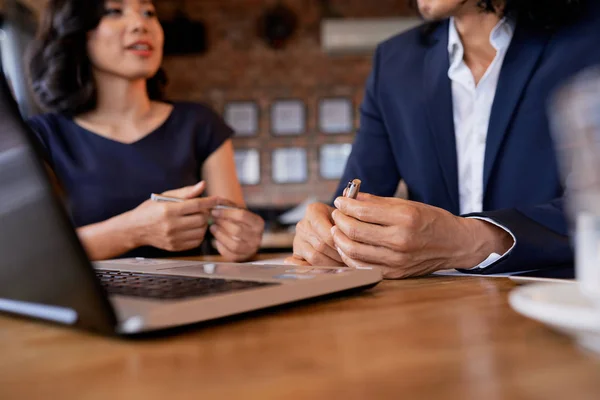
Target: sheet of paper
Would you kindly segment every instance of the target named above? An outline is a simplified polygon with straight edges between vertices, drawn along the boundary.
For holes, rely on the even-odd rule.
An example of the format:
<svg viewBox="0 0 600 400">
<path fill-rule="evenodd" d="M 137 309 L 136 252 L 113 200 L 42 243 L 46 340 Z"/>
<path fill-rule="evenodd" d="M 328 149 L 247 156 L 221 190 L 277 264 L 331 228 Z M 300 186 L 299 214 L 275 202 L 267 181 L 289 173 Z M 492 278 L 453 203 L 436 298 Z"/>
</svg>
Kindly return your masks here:
<svg viewBox="0 0 600 400">
<path fill-rule="evenodd" d="M 272 258 L 274 259 L 269 259 L 251 262 L 247 263 L 249 264 L 256 265 L 283 265 L 285 264 L 284 260 L 286 259 L 284 258 Z"/>
<path fill-rule="evenodd" d="M 573 280 L 530 277 L 525 277 L 513 276 L 516 274 L 522 274 L 524 271 L 517 273 L 493 274 L 487 275 L 464 273 L 458 271 L 454 269 L 448 269 L 435 272 L 431 275 L 438 276 L 465 277 L 494 278 L 509 278 L 515 281 L 526 281 L 530 282 L 535 281 L 546 282 L 550 281 L 561 282 L 573 282 Z M 258 265 L 285 265 L 284 258 L 274 258 L 263 260 L 250 262 L 247 264 Z"/>
<path fill-rule="evenodd" d="M 476 277 L 493 277 L 497 278 L 502 277 L 508 277 L 514 274 L 511 273 L 501 274 L 486 275 L 466 273 L 460 272 L 454 269 L 449 269 L 447 270 L 443 270 L 435 272 L 431 275 L 444 276 L 458 276 L 469 277 L 467 276 Z"/>
</svg>

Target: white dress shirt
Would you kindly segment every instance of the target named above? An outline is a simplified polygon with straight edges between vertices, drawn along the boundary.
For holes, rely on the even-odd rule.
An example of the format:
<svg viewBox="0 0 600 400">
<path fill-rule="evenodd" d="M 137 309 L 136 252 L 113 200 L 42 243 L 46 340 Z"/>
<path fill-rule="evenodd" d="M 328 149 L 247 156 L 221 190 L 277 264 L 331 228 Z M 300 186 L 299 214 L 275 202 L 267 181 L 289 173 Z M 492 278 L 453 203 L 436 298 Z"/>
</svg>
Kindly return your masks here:
<svg viewBox="0 0 600 400">
<path fill-rule="evenodd" d="M 488 128 L 494 99 L 503 62 L 514 33 L 514 24 L 511 20 L 503 19 L 495 26 L 490 35 L 490 42 L 497 52 L 495 57 L 480 81 L 476 85 L 472 72 L 464 61 L 464 48 L 456 28 L 454 19 L 450 18 L 448 48 L 450 64 L 448 73 L 452 86 L 453 115 L 457 156 L 459 193 L 460 213 L 465 214 L 483 211 L 483 202 L 484 194 L 483 179 L 484 161 Z M 487 218 L 479 218 L 504 229 L 513 236 L 514 245 L 503 255 L 493 253 L 485 260 L 474 268 L 485 268 L 508 254 L 515 247 L 516 239 L 508 229 Z"/>
</svg>

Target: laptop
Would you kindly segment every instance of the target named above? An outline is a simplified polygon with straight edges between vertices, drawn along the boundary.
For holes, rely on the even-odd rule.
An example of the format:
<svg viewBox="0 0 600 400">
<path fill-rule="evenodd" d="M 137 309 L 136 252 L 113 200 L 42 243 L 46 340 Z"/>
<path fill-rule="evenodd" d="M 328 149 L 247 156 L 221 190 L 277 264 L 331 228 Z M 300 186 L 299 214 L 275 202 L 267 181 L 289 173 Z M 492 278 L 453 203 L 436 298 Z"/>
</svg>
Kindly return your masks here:
<svg viewBox="0 0 600 400">
<path fill-rule="evenodd" d="M 61 202 L 55 195 L 40 154 L 27 125 L 21 116 L 4 75 L 0 69 L 0 311 L 64 324 L 105 334 L 130 335 L 212 320 L 293 302 L 353 290 L 371 288 L 383 279 L 378 269 L 364 269 L 313 267 L 300 268 L 287 265 L 262 265 L 158 259 L 120 259 L 93 263 L 89 261 Z"/>
</svg>

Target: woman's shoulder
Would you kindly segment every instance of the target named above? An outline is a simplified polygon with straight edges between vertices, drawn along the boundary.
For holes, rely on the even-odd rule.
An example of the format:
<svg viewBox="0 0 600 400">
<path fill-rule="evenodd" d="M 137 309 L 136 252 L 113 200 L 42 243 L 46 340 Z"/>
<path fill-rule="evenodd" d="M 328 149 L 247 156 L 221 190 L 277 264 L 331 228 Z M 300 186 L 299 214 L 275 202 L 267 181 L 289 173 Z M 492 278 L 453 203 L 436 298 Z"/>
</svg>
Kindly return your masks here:
<svg viewBox="0 0 600 400">
<path fill-rule="evenodd" d="M 173 102 L 173 114 L 176 120 L 182 125 L 193 127 L 197 131 L 202 131 L 217 132 L 220 134 L 227 136 L 231 136 L 233 132 L 221 116 L 211 107 L 205 104 L 197 102 Z"/>
<path fill-rule="evenodd" d="M 60 134 L 64 129 L 65 124 L 69 119 L 65 116 L 61 114 L 57 113 L 47 113 L 33 116 L 27 119 L 28 125 L 39 135 L 44 136 Z"/>
<path fill-rule="evenodd" d="M 58 114 L 52 113 L 47 113 L 43 114 L 40 114 L 31 116 L 27 119 L 27 123 L 37 125 L 42 125 L 47 124 L 56 119 L 57 115 Z"/>
<path fill-rule="evenodd" d="M 209 106 L 202 103 L 194 102 L 177 102 L 173 103 L 173 113 L 177 114 L 174 120 L 179 121 L 179 125 L 190 129 L 180 129 L 179 131 L 187 131 L 192 132 L 197 143 L 198 149 L 204 160 L 223 144 L 227 140 L 233 136 L 234 132 L 226 123 L 216 111 Z"/>
<path fill-rule="evenodd" d="M 205 104 L 200 102 L 183 101 L 171 102 L 173 108 L 173 112 L 177 112 L 176 113 L 199 122 L 213 122 L 222 120 L 219 114 L 211 107 Z"/>
<path fill-rule="evenodd" d="M 60 114 L 52 113 L 31 116 L 26 121 L 32 132 L 34 141 L 39 147 L 45 160 L 49 165 L 53 166 L 52 157 L 52 149 L 56 149 L 63 142 L 66 135 L 65 130 L 65 123 L 69 119 Z"/>
</svg>

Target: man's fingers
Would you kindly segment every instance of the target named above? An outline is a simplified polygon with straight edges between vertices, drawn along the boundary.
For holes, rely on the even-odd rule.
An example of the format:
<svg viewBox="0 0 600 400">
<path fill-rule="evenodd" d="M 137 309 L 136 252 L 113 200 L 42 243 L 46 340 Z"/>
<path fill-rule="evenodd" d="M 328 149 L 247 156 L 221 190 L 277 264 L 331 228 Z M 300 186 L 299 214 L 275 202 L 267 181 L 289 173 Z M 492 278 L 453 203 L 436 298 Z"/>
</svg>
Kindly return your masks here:
<svg viewBox="0 0 600 400">
<path fill-rule="evenodd" d="M 292 257 L 287 257 L 284 261 L 285 264 L 300 266 L 310 266 L 310 265 L 306 260 L 299 258 L 295 256 L 290 256 Z"/>
<path fill-rule="evenodd" d="M 368 193 L 360 192 L 359 193 L 356 199 L 356 200 L 363 201 L 371 202 L 372 203 L 384 204 L 388 204 L 392 201 L 399 200 L 401 199 L 395 199 L 377 196 Z"/>
<path fill-rule="evenodd" d="M 331 236 L 331 231 L 332 226 L 331 215 L 333 208 L 321 203 L 314 203 L 309 205 L 304 219 L 297 224 L 293 247 L 295 257 L 304 260 L 311 265 L 338 266 L 341 264 L 341 259 L 335 250 L 333 240 Z"/>
<path fill-rule="evenodd" d="M 335 204 L 338 210 L 349 216 L 361 221 L 373 224 L 377 224 L 386 226 L 398 224 L 404 217 L 402 211 L 396 211 L 404 208 L 399 204 L 394 205 L 395 213 L 396 214 L 390 215 L 390 208 L 388 203 L 364 201 L 341 197 L 339 197 L 335 200 Z M 407 213 L 410 211 L 408 205 L 406 208 Z"/>
<path fill-rule="evenodd" d="M 304 241 L 308 243 L 314 251 L 320 253 L 337 262 L 342 263 L 341 259 L 334 246 L 333 240 L 331 236 L 331 232 L 322 232 L 327 234 L 327 240 L 322 239 L 313 229 L 313 228 L 309 221 L 304 220 L 298 224 L 296 228 L 296 237 L 298 241 Z"/>
<path fill-rule="evenodd" d="M 401 267 L 403 262 L 402 255 L 384 247 L 374 246 L 357 242 L 350 240 L 337 226 L 332 229 L 332 235 L 337 249 L 350 258 L 356 261 L 362 262 L 368 265 L 377 264 L 382 264 Z"/>
<path fill-rule="evenodd" d="M 404 276 L 400 276 L 398 271 L 383 265 L 375 264 L 368 264 L 354 260 L 350 258 L 341 251 L 340 252 L 345 265 L 349 267 L 357 269 L 376 268 L 381 270 L 384 279 L 399 279 Z"/>
<path fill-rule="evenodd" d="M 324 255 L 330 259 L 337 262 L 341 263 L 342 261 L 334 246 L 331 246 L 324 242 L 318 237 L 313 235 L 308 235 L 303 238 L 310 244 L 313 250 Z M 332 244 L 334 244 L 332 238 L 331 240 Z"/>
<path fill-rule="evenodd" d="M 307 219 L 312 230 L 317 237 L 327 245 L 332 248 L 334 248 L 333 241 L 331 237 L 331 229 L 333 225 L 328 214 L 314 218 Z"/>
<path fill-rule="evenodd" d="M 400 244 L 395 242 L 397 239 L 391 227 L 372 224 L 361 221 L 349 216 L 338 210 L 335 210 L 332 215 L 336 226 L 351 240 L 357 242 L 377 246 L 383 246 L 392 249 L 396 249 Z"/>
<path fill-rule="evenodd" d="M 305 260 L 309 265 L 318 266 L 339 266 L 340 262 L 329 257 L 324 254 L 317 251 L 307 242 L 296 237 L 294 241 L 294 257 Z"/>
</svg>

